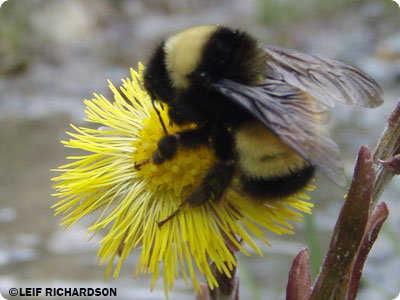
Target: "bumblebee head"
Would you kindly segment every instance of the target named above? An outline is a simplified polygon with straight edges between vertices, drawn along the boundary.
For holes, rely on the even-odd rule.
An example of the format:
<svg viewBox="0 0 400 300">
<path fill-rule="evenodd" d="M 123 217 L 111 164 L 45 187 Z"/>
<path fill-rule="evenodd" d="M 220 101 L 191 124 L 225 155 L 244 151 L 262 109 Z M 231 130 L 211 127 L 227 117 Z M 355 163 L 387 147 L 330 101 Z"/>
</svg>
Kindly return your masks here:
<svg viewBox="0 0 400 300">
<path fill-rule="evenodd" d="M 210 25 L 204 25 L 187 29 L 168 38 L 157 47 L 146 67 L 144 79 L 144 85 L 152 98 L 168 104 L 170 118 L 173 123 L 181 125 L 189 123 L 202 124 L 209 118 L 224 114 L 227 101 L 223 101 L 223 96 L 215 92 L 213 84 L 225 78 L 244 84 L 250 84 L 254 83 L 255 78 L 259 79 L 259 70 L 263 67 L 259 60 L 254 60 L 260 56 L 258 44 L 254 39 L 244 32 L 225 27 Z"/>
<path fill-rule="evenodd" d="M 215 82 L 222 78 L 231 79 L 246 84 L 250 84 L 254 78 L 254 68 L 253 63 L 260 52 L 256 40 L 246 33 L 241 31 L 221 26 L 207 25 L 203 25 L 187 29 L 167 39 L 164 45 L 166 69 L 172 85 L 175 89 L 186 89 L 190 86 L 195 85 L 207 87 L 210 82 Z M 261 67 L 258 63 L 257 70 Z"/>
</svg>

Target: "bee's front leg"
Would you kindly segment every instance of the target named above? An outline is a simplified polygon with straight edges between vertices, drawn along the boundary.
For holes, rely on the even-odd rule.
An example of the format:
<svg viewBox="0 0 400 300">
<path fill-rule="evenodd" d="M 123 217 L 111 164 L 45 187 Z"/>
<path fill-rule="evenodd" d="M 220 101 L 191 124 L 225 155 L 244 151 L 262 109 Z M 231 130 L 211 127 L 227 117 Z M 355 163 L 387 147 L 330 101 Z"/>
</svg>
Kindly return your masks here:
<svg viewBox="0 0 400 300">
<path fill-rule="evenodd" d="M 157 165 L 162 163 L 166 160 L 172 159 L 175 155 L 177 151 L 178 145 L 178 134 L 173 134 L 175 135 L 167 135 L 162 138 L 158 141 L 157 148 L 153 153 L 152 158 L 153 163 Z"/>
<path fill-rule="evenodd" d="M 153 152 L 152 159 L 154 164 L 160 164 L 167 160 L 172 159 L 175 155 L 179 146 L 185 148 L 195 148 L 204 145 L 208 144 L 208 136 L 209 138 L 211 128 L 209 124 L 204 124 L 204 125 L 194 129 L 183 130 L 172 135 L 167 135 L 162 138 L 158 141 L 158 148 Z"/>
<path fill-rule="evenodd" d="M 162 163 L 166 160 L 170 159 L 174 157 L 177 151 L 178 143 L 178 138 L 179 138 L 178 134 L 173 134 L 175 135 L 167 135 L 162 138 L 158 141 L 157 149 L 153 152 L 151 160 L 150 158 L 144 160 L 140 162 L 135 162 L 134 167 L 135 169 L 140 170 L 142 166 L 152 162 L 157 165 Z"/>
</svg>

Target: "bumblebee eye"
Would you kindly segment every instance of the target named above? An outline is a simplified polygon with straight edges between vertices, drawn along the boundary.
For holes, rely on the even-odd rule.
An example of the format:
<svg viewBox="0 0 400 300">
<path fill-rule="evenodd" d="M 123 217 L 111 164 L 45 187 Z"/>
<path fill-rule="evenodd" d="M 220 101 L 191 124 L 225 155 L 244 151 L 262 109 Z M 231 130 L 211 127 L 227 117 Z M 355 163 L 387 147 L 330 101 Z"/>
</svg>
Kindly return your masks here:
<svg viewBox="0 0 400 300">
<path fill-rule="evenodd" d="M 207 71 L 199 70 L 200 71 L 196 71 L 189 75 L 189 78 L 194 82 L 200 83 L 201 85 L 205 85 L 209 84 L 210 80 L 210 75 Z"/>
</svg>

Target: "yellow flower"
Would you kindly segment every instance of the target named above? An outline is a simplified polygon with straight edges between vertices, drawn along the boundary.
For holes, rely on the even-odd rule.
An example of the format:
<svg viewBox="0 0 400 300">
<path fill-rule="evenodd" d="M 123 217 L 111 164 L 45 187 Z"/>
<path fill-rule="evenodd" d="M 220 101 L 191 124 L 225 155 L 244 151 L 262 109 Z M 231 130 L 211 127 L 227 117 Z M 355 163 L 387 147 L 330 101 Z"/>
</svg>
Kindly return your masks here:
<svg viewBox="0 0 400 300">
<path fill-rule="evenodd" d="M 220 271 L 228 275 L 237 262 L 226 244 L 228 240 L 245 254 L 250 255 L 237 239 L 242 239 L 261 256 L 262 253 L 253 239 L 254 235 L 268 244 L 261 229 L 263 227 L 277 234 L 291 234 L 292 225 L 288 221 L 301 221 L 302 212 L 311 213 L 312 204 L 308 202 L 309 197 L 302 192 L 294 196 L 262 204 L 253 203 L 239 193 L 235 180 L 228 190 L 225 197 L 216 203 L 211 201 L 197 207 L 185 207 L 172 219 L 159 228 L 157 222 L 163 220 L 172 214 L 213 164 L 214 158 L 212 151 L 206 148 L 194 149 L 179 149 L 175 158 L 160 165 L 146 163 L 138 170 L 134 165 L 150 158 L 164 132 L 149 98 L 142 85 L 143 66 L 139 63 L 139 71 L 130 70 L 132 78 L 125 79 L 119 90 L 109 81 L 109 86 L 114 95 L 114 102 L 108 101 L 103 95 L 94 94 L 93 100 L 85 100 L 87 121 L 103 125 L 98 129 L 82 128 L 71 125 L 75 132 L 68 134 L 73 138 L 63 142 L 65 146 L 85 150 L 89 154 L 67 158 L 73 161 L 56 169 L 61 175 L 54 178 L 56 194 L 61 200 L 54 205 L 56 212 L 64 215 L 61 225 L 69 227 L 82 217 L 98 209 L 101 213 L 97 220 L 88 230 L 95 234 L 108 228 L 98 253 L 101 264 L 108 259 L 106 278 L 111 273 L 114 260 L 121 249 L 119 260 L 113 272 L 113 277 L 117 278 L 122 264 L 131 251 L 142 251 L 135 273 L 152 273 L 152 289 L 156 283 L 162 262 L 165 294 L 173 287 L 174 280 L 181 271 L 186 283 L 190 277 L 195 289 L 200 290 L 196 269 L 204 275 L 211 289 L 218 285 L 209 265 L 211 260 Z M 171 124 L 167 131 L 173 133 L 183 128 Z M 169 124 L 166 108 L 160 111 L 163 119 Z M 314 189 L 309 185 L 308 190 Z"/>
</svg>

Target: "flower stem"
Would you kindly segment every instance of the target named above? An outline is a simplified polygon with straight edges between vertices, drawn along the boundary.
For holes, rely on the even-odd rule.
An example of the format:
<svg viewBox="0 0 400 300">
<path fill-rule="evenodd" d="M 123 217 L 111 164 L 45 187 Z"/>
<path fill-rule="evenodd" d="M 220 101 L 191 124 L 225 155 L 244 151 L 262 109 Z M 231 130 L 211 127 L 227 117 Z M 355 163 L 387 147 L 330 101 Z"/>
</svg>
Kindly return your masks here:
<svg viewBox="0 0 400 300">
<path fill-rule="evenodd" d="M 376 166 L 376 179 L 374 189 L 372 196 L 370 210 L 372 210 L 377 204 L 380 197 L 395 174 L 398 173 L 399 163 L 398 165 L 400 150 L 400 100 L 399 102 L 389 117 L 385 128 L 379 140 L 374 153 L 373 159 Z"/>
<path fill-rule="evenodd" d="M 218 287 L 215 287 L 213 290 L 209 289 L 210 300 L 239 300 L 239 280 L 236 274 L 236 267 L 233 267 L 230 273 L 230 276 L 228 276 L 224 273 L 221 273 L 216 267 L 214 263 L 212 263 L 211 268 L 216 279 L 218 283 Z"/>
</svg>

